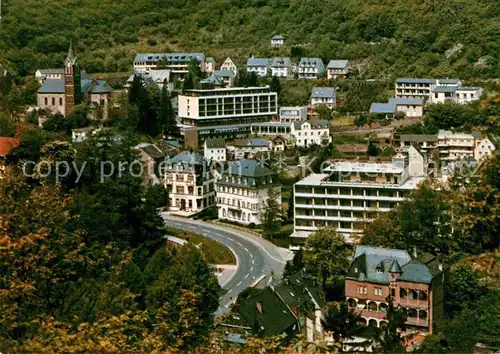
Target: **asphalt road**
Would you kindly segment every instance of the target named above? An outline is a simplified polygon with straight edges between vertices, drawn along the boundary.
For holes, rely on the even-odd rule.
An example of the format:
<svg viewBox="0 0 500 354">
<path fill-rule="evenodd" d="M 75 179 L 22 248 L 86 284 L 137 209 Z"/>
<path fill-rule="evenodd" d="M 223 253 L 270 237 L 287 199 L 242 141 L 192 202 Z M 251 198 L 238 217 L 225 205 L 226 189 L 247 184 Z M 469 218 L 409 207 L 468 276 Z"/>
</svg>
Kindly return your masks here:
<svg viewBox="0 0 500 354">
<path fill-rule="evenodd" d="M 166 224 L 169 226 L 201 234 L 220 242 L 226 245 L 235 255 L 237 259 L 237 268 L 234 274 L 225 284 L 223 288 L 227 290 L 226 294 L 220 298 L 220 306 L 216 313 L 216 316 L 228 311 L 231 303 L 239 293 L 247 287 L 251 286 L 263 276 L 268 275 L 272 272 L 277 279 L 281 278 L 282 273 L 285 263 L 276 246 L 270 242 L 254 235 L 230 228 L 189 219 L 178 218 L 163 214 Z"/>
</svg>

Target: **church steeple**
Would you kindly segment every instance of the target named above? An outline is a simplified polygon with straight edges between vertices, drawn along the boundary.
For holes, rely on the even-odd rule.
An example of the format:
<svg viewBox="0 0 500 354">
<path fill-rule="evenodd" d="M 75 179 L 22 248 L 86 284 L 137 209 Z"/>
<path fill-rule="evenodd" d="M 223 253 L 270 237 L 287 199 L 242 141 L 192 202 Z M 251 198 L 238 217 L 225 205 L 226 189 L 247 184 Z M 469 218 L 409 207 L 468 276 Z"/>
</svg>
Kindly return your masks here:
<svg viewBox="0 0 500 354">
<path fill-rule="evenodd" d="M 67 58 L 65 60 L 64 74 L 65 88 L 65 116 L 67 116 L 73 112 L 75 106 L 81 103 L 81 81 L 80 70 L 77 58 L 74 52 L 72 41 L 70 41 Z"/>
</svg>

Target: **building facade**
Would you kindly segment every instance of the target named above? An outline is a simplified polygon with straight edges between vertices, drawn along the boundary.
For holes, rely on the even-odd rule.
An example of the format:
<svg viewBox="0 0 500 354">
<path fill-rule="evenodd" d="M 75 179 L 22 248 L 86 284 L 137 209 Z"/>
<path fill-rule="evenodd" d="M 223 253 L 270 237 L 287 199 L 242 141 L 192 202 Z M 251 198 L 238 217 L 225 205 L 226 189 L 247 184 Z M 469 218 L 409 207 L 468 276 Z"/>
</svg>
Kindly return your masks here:
<svg viewBox="0 0 500 354">
<path fill-rule="evenodd" d="M 287 123 L 295 122 L 299 122 L 303 121 L 307 119 L 307 112 L 308 110 L 306 106 L 302 106 L 304 107 L 280 107 L 279 112 L 279 114 L 280 122 Z"/>
<path fill-rule="evenodd" d="M 413 147 L 409 147 L 405 153 L 394 156 L 391 163 L 366 163 L 342 161 L 334 162 L 323 169 L 323 173 L 309 175 L 294 185 L 294 232 L 291 237 L 291 247 L 295 248 L 305 243 L 309 234 L 323 227 L 331 227 L 347 237 L 347 241 L 355 242 L 362 231 L 365 224 L 375 219 L 379 213 L 387 212 L 398 206 L 425 178 L 426 168 L 423 156 Z"/>
<path fill-rule="evenodd" d="M 417 258 L 415 253 L 413 258 L 404 250 L 381 248 L 357 245 L 355 250 L 352 261 L 345 279 L 345 294 L 348 307 L 353 309 L 361 315 L 361 323 L 367 326 L 380 327 L 387 324 L 386 315 L 388 305 L 387 298 L 391 296 L 394 306 L 402 308 L 407 317 L 406 325 L 408 332 L 432 333 L 443 317 L 444 312 L 443 307 L 444 289 L 446 269 L 434 255 L 424 254 Z"/>
<path fill-rule="evenodd" d="M 228 145 L 228 150 L 231 154 L 233 159 L 237 160 L 246 159 L 251 159 L 259 157 L 269 157 L 269 155 L 272 150 L 272 143 L 270 140 L 259 138 L 253 138 L 251 139 L 237 139 L 232 143 Z"/>
<path fill-rule="evenodd" d="M 311 104 L 312 108 L 323 105 L 333 110 L 336 106 L 336 93 L 334 88 L 330 87 L 313 87 L 311 94 Z"/>
<path fill-rule="evenodd" d="M 319 120 L 315 121 L 311 121 L 293 122 L 291 125 L 291 135 L 294 139 L 296 146 L 308 148 L 314 145 L 322 146 L 326 146 L 331 142 L 330 129 L 330 125 L 329 121 L 325 120 Z"/>
<path fill-rule="evenodd" d="M 217 181 L 217 203 L 219 219 L 225 219 L 247 225 L 252 224 L 257 225 L 261 223 L 261 218 L 270 190 L 274 191 L 278 202 L 281 206 L 281 186 L 277 174 L 265 166 L 261 161 L 244 159 L 233 163 L 230 166 L 221 176 Z"/>
<path fill-rule="evenodd" d="M 292 66 L 290 58 L 285 57 L 285 58 L 276 57 L 271 60 L 270 68 L 271 70 L 271 76 L 281 77 L 288 78 L 292 76 Z"/>
<path fill-rule="evenodd" d="M 372 103 L 370 109 L 370 114 L 384 114 L 388 118 L 393 118 L 395 115 L 400 113 L 405 115 L 407 117 L 423 117 L 423 112 L 424 102 L 422 98 L 403 98 L 390 98 L 388 103 Z"/>
<path fill-rule="evenodd" d="M 204 141 L 204 156 L 207 161 L 215 161 L 222 162 L 227 160 L 227 153 L 225 140 L 221 138 L 214 138 L 212 139 L 208 139 Z"/>
<path fill-rule="evenodd" d="M 463 104 L 467 104 L 479 100 L 483 92 L 482 87 L 470 87 L 462 86 L 462 82 L 457 79 L 436 79 L 414 78 L 400 78 L 396 80 L 395 89 L 395 97 L 400 98 L 422 98 L 425 102 L 436 103 L 443 103 L 450 102 Z"/>
<path fill-rule="evenodd" d="M 197 213 L 208 207 L 215 205 L 215 181 L 210 170 L 210 163 L 201 155 L 194 152 L 184 151 L 167 161 L 164 174 L 164 184 L 169 193 L 169 209 L 176 211 L 184 211 L 190 213 Z"/>
<path fill-rule="evenodd" d="M 220 70 L 224 71 L 229 70 L 233 72 L 233 73 L 235 77 L 238 73 L 238 69 L 236 65 L 233 60 L 229 57 L 227 57 L 220 67 Z"/>
<path fill-rule="evenodd" d="M 256 58 L 252 57 L 247 59 L 246 70 L 247 68 L 247 73 L 254 73 L 259 77 L 264 77 L 268 76 L 269 70 L 269 60 L 265 58 Z"/>
<path fill-rule="evenodd" d="M 323 75 L 325 71 L 324 64 L 320 58 L 312 58 L 302 57 L 297 68 L 298 78 L 301 79 L 317 79 Z"/>
<path fill-rule="evenodd" d="M 335 80 L 339 79 L 342 80 L 346 78 L 348 76 L 349 72 L 349 61 L 347 60 L 330 60 L 330 61 L 327 66 L 327 78 L 330 80 Z"/>
<path fill-rule="evenodd" d="M 228 88 L 201 90 L 189 90 L 178 96 L 178 114 L 181 132 L 184 136 L 185 146 L 197 149 L 203 145 L 203 141 L 208 138 L 218 138 L 232 139 L 247 136 L 251 133 L 252 124 L 269 122 L 278 114 L 277 99 L 277 94 L 270 91 L 269 87 L 248 87 L 244 88 Z"/>
<path fill-rule="evenodd" d="M 286 39 L 284 36 L 280 35 L 276 35 L 271 38 L 271 46 L 275 47 L 279 47 L 283 45 Z"/>
<path fill-rule="evenodd" d="M 189 64 L 193 59 L 197 61 L 202 72 L 206 72 L 206 59 L 205 54 L 201 53 L 138 53 L 134 59 L 133 68 L 135 72 L 148 72 L 155 69 L 167 69 L 171 71 L 171 73 L 177 76 L 185 76 L 189 71 Z"/>
</svg>

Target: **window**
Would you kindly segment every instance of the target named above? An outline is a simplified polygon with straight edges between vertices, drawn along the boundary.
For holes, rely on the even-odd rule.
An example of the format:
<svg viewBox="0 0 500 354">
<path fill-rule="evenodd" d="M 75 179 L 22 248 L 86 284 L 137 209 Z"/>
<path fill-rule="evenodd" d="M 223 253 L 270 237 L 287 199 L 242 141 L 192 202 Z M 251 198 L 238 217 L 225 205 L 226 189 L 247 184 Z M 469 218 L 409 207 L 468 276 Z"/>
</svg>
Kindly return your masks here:
<svg viewBox="0 0 500 354">
<path fill-rule="evenodd" d="M 359 294 L 367 294 L 367 287 L 365 286 L 357 286 L 357 291 L 355 291 Z"/>
<path fill-rule="evenodd" d="M 48 105 L 48 99 L 46 96 L 44 99 L 44 104 L 47 105 Z"/>
<path fill-rule="evenodd" d="M 62 106 L 63 106 L 63 99 L 61 96 L 59 99 L 59 105 Z"/>
<path fill-rule="evenodd" d="M 381 296 L 383 296 L 383 290 L 380 288 L 374 288 L 374 295 Z"/>
<path fill-rule="evenodd" d="M 55 106 L 55 99 L 56 98 L 52 97 L 52 105 Z"/>
</svg>

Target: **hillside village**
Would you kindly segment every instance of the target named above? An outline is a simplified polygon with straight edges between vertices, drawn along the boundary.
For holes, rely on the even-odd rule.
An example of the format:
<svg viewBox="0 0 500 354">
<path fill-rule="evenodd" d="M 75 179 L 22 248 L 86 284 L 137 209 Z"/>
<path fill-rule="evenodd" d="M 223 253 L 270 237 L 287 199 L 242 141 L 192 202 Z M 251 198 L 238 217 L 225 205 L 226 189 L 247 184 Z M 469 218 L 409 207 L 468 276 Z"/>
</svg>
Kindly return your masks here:
<svg viewBox="0 0 500 354">
<path fill-rule="evenodd" d="M 248 261 L 247 274 L 233 289 L 226 286 L 247 260 L 239 259 L 234 267 L 218 265 L 215 272 L 228 304 L 219 308 L 213 332 L 225 349 L 252 350 L 252 337 L 263 341 L 280 336 L 284 338 L 279 346 L 329 352 L 391 352 L 401 350 L 433 353 L 441 340 L 452 353 L 465 349 L 453 341 L 458 324 L 469 311 L 479 319 L 482 309 L 469 292 L 474 286 L 484 292 L 482 299 L 495 299 L 498 289 L 482 283 L 473 273 L 456 266 L 457 261 L 477 255 L 492 257 L 491 268 L 498 262 L 498 149 L 500 144 L 498 86 L 470 84 L 458 78 L 440 77 L 396 78 L 382 102 L 371 101 L 368 110 L 345 112 L 346 84 L 366 82 L 346 58 L 332 58 L 325 62 L 319 57 L 249 57 L 244 64 L 228 57 L 219 63 L 206 53 L 137 53 L 127 78 L 117 86 L 82 68 L 71 42 L 66 59 L 56 68 L 41 67 L 30 75 L 32 103 L 0 109 L 5 122 L 0 141 L 2 180 L 8 181 L 8 166 L 26 167 L 27 161 L 38 167 L 27 182 L 41 186 L 39 163 L 76 162 L 83 156 L 102 161 L 116 149 L 140 165 L 140 181 L 135 190 L 155 188 L 162 197 L 149 212 L 161 211 L 162 221 L 169 227 L 213 238 L 233 252 L 239 245 L 225 240 L 217 233 L 238 233 L 283 255 L 283 269 L 265 269 L 260 277 L 254 276 L 255 254 Z M 500 338 L 481 329 L 475 332 L 467 350 L 494 352 L 500 349 Z M 294 102 L 289 87 L 308 87 L 308 103 Z M 165 242 L 182 254 L 184 242 L 176 230 Z M 74 173 L 62 175 L 62 193 L 78 190 L 78 182 L 66 182 Z M 279 49 L 289 40 L 281 34 L 270 37 L 268 46 Z M 451 289 L 461 271 L 468 277 L 467 289 Z M 470 304 L 448 304 L 459 290 Z M 16 82 L 16 75 L 0 69 L 0 80 Z M 94 179 L 91 172 L 82 175 L 85 181 Z M 83 197 L 78 203 L 91 203 Z"/>
</svg>

